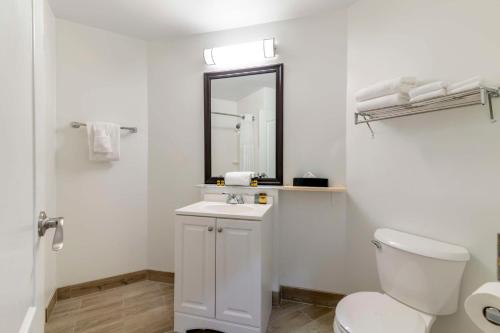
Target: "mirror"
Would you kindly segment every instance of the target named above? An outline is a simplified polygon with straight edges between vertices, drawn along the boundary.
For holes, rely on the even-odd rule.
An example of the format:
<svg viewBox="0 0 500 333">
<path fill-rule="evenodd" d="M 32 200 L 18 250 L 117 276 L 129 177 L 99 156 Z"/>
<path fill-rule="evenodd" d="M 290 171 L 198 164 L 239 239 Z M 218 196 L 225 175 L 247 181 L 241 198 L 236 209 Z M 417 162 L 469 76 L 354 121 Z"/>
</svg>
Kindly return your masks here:
<svg viewBox="0 0 500 333">
<path fill-rule="evenodd" d="M 255 173 L 261 185 L 282 185 L 283 181 L 283 64 L 262 67 L 220 72 L 204 73 L 205 93 L 205 183 L 213 184 L 228 171 L 251 171 Z"/>
</svg>

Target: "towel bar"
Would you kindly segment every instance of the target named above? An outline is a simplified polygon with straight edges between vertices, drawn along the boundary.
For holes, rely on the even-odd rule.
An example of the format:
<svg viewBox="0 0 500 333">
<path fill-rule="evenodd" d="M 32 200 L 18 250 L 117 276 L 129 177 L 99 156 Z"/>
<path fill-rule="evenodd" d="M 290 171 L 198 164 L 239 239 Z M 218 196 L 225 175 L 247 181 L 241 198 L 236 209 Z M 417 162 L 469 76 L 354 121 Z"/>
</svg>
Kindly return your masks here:
<svg viewBox="0 0 500 333">
<path fill-rule="evenodd" d="M 137 127 L 120 127 L 120 129 L 126 130 L 130 132 L 131 133 L 137 133 L 138 131 Z M 85 123 L 77 122 L 71 122 L 71 127 L 75 128 L 79 128 L 86 125 Z"/>
</svg>

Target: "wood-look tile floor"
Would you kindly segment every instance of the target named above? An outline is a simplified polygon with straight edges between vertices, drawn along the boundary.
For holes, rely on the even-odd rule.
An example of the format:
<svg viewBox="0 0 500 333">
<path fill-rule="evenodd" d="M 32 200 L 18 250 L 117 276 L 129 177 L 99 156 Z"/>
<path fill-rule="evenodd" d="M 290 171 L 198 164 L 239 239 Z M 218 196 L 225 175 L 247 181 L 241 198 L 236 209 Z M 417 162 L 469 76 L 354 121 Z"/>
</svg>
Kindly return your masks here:
<svg viewBox="0 0 500 333">
<path fill-rule="evenodd" d="M 173 333 L 173 285 L 159 282 L 143 281 L 125 286 L 58 302 L 46 326 L 45 333 Z M 268 331 L 270 333 L 307 333 L 331 333 L 334 309 L 329 308 L 293 302 L 283 301 L 279 307 L 273 308 Z"/>
</svg>

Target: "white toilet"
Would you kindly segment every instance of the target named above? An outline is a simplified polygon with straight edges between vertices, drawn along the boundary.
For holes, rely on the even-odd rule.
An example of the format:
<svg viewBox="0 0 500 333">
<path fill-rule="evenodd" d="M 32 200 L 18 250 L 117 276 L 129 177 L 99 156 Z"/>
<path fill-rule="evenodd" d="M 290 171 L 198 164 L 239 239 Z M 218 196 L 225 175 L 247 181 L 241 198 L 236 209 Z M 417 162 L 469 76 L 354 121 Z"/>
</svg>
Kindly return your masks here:
<svg viewBox="0 0 500 333">
<path fill-rule="evenodd" d="M 460 287 L 463 273 L 466 263 L 470 258 L 468 251 L 462 247 L 388 229 L 380 229 L 375 232 L 375 239 L 372 243 L 377 247 L 376 255 L 379 277 L 384 294 L 376 292 L 363 292 L 352 294 L 342 299 L 337 306 L 334 327 L 334 333 L 429 333 L 437 315 L 449 315 L 457 311 Z"/>
</svg>

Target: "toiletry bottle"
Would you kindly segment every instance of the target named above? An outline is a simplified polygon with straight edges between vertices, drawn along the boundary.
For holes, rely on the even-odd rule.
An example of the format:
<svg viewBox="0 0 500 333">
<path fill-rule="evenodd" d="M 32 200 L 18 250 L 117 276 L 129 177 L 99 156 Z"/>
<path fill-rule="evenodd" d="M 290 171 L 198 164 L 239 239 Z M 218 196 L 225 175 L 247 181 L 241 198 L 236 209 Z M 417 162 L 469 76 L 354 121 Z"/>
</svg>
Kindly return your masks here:
<svg viewBox="0 0 500 333">
<path fill-rule="evenodd" d="M 267 193 L 259 193 L 259 204 L 267 204 L 268 202 L 268 200 Z"/>
<path fill-rule="evenodd" d="M 254 178 L 252 178 L 250 185 L 252 187 L 257 187 L 258 185 L 258 181 L 256 177 Z"/>
</svg>

